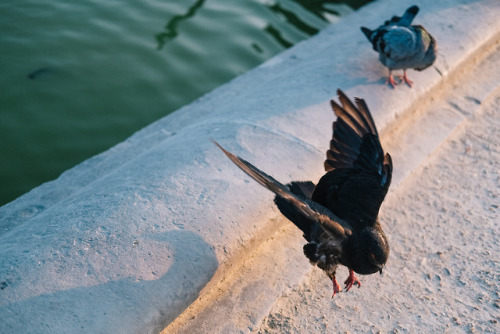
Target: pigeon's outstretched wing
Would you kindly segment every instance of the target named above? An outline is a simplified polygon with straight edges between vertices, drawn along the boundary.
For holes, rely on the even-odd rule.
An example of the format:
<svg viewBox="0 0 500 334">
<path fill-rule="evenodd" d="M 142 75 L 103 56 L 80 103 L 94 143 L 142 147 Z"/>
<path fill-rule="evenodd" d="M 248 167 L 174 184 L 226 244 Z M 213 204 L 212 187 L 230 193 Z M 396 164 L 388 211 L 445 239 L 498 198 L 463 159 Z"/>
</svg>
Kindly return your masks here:
<svg viewBox="0 0 500 334">
<path fill-rule="evenodd" d="M 375 223 L 378 211 L 390 185 L 392 174 L 392 161 L 389 154 L 384 154 L 374 121 L 364 100 L 356 98 L 353 104 L 342 91 L 337 90 L 340 104 L 332 100 L 331 105 L 338 118 L 333 124 L 333 135 L 324 165 L 327 172 L 319 181 L 312 196 L 312 200 L 323 205 L 342 219 L 347 220 L 355 229 L 360 220 L 369 224 Z"/>
<path fill-rule="evenodd" d="M 346 239 L 351 233 L 350 226 L 327 209 L 309 199 L 298 196 L 290 191 L 290 189 L 273 178 L 260 170 L 245 160 L 231 153 L 225 149 L 214 140 L 212 138 L 212 142 L 219 147 L 232 162 L 247 174 L 259 183 L 273 192 L 279 197 L 278 202 L 282 200 L 282 205 L 285 209 L 284 215 L 288 218 L 303 231 L 307 240 L 316 238 L 318 233 L 325 232 L 332 237 L 338 239 Z M 322 230 L 318 230 L 318 225 Z"/>
<path fill-rule="evenodd" d="M 382 175 L 390 182 L 390 178 L 392 173 L 392 165 L 389 154 L 384 155 L 375 124 L 366 103 L 363 99 L 355 98 L 355 104 L 353 104 L 341 90 L 337 91 L 341 105 L 331 99 L 331 105 L 334 112 L 338 118 L 333 123 L 333 133 L 332 138 L 325 162 L 325 171 L 341 168 L 351 168 L 355 166 L 359 166 L 368 171 L 375 171 L 377 174 Z"/>
</svg>

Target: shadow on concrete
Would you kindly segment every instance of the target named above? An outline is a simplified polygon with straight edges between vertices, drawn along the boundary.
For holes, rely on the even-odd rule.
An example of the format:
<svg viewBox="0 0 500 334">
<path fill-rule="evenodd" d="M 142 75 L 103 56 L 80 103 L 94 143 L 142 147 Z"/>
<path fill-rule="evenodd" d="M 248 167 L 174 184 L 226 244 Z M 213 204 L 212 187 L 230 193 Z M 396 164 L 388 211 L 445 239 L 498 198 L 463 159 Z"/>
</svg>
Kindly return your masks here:
<svg viewBox="0 0 500 334">
<path fill-rule="evenodd" d="M 38 296 L 7 305 L 0 310 L 0 333 L 26 333 L 35 328 L 38 333 L 137 333 L 155 333 L 160 331 L 196 299 L 200 291 L 213 276 L 218 266 L 218 262 L 213 248 L 194 232 L 183 230 L 175 230 L 155 235 L 155 239 L 167 243 L 173 254 L 173 263 L 166 273 L 157 280 L 148 281 L 131 278 L 118 279 L 94 286 L 78 287 Z"/>
</svg>

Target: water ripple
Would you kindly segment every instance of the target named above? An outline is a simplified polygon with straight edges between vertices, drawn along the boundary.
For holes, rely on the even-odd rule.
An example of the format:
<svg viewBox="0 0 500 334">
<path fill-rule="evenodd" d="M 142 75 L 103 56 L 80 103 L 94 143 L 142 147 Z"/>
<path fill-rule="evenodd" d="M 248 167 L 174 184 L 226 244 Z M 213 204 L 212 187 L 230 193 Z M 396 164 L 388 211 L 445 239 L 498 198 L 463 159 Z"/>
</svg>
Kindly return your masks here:
<svg viewBox="0 0 500 334">
<path fill-rule="evenodd" d="M 235 1 L 213 0 L 152 0 L 125 2 L 117 0 L 64 1 L 60 0 L 3 0 L 1 4 L 0 37 L 0 104 L 2 108 L 0 121 L 0 206 L 41 183 L 57 177 L 61 172 L 123 140 L 137 130 L 211 90 L 316 32 L 352 9 L 335 0 L 245 0 Z M 351 0 L 352 7 L 356 7 L 369 0 Z"/>
</svg>

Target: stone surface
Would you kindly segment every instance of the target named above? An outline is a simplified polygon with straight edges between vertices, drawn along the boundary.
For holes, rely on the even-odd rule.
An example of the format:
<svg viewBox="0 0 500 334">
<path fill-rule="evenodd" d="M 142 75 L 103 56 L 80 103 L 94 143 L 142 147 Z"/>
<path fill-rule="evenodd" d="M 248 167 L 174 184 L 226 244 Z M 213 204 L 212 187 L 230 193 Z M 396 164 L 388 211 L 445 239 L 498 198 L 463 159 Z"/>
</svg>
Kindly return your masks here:
<svg viewBox="0 0 500 334">
<path fill-rule="evenodd" d="M 410 89 L 402 85 L 393 91 L 384 85 L 386 73 L 359 29 L 360 25 L 374 27 L 389 15 L 402 13 L 407 4 L 392 0 L 385 0 L 371 4 L 310 39 L 301 43 L 189 105 L 143 129 L 122 143 L 65 172 L 57 179 L 36 188 L 0 209 L 0 333 L 43 333 L 66 332 L 113 333 L 158 332 L 177 317 L 199 297 L 210 296 L 211 287 L 216 289 L 233 267 L 239 268 L 247 254 L 254 252 L 272 235 L 279 232 L 284 222 L 272 204 L 272 195 L 235 168 L 208 139 L 213 137 L 228 149 L 250 161 L 283 182 L 299 179 L 317 180 L 322 173 L 322 162 L 331 132 L 332 113 L 327 103 L 339 87 L 349 95 L 365 98 L 381 131 L 412 113 L 421 103 L 439 97 L 439 91 L 453 75 L 469 65 L 497 38 L 500 31 L 499 1 L 416 1 L 422 9 L 415 22 L 424 24 L 440 43 L 440 55 L 436 65 L 445 75 L 441 78 L 432 68 L 422 72 L 409 71 L 416 87 Z M 238 313 L 251 320 L 228 328 L 246 331 L 254 329 L 273 303 L 267 299 L 264 308 L 253 313 L 239 306 Z M 273 275 L 261 275 L 261 283 L 277 286 L 272 298 L 302 278 L 299 274 L 290 281 L 276 282 Z M 240 295 L 251 300 L 256 293 L 248 288 Z M 227 286 L 245 279 L 234 274 Z M 298 273 L 307 273 L 307 263 L 302 262 Z M 298 243 L 300 236 L 289 231 Z"/>
</svg>

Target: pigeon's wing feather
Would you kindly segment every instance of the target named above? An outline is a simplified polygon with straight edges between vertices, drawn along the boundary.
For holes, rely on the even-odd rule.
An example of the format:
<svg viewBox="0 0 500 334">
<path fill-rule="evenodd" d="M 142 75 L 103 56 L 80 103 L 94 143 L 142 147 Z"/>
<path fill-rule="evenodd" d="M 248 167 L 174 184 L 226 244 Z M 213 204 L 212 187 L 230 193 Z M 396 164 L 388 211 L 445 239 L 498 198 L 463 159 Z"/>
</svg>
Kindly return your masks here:
<svg viewBox="0 0 500 334">
<path fill-rule="evenodd" d="M 430 66 L 435 62 L 437 55 L 437 42 L 434 37 L 430 35 L 424 27 L 419 25 L 416 25 L 411 27 L 419 36 L 422 50 L 425 54 L 419 63 L 415 64 L 414 68 L 419 71 L 423 70 Z"/>
<path fill-rule="evenodd" d="M 316 186 L 312 199 L 329 209 L 341 218 L 347 220 L 355 228 L 356 221 L 364 220 L 374 222 L 381 204 L 388 190 L 392 175 L 392 162 L 389 154 L 384 154 L 375 124 L 366 103 L 361 99 L 355 99 L 353 104 L 340 89 L 338 92 L 340 104 L 332 101 L 331 105 L 337 117 L 333 124 L 333 133 L 325 164 L 326 173 L 320 180 Z"/>
<path fill-rule="evenodd" d="M 355 104 L 351 102 L 343 92 L 338 89 L 338 94 L 341 105 L 332 100 L 331 106 L 338 119 L 333 124 L 333 134 L 330 143 L 330 148 L 327 152 L 327 158 L 325 162 L 325 170 L 329 171 L 340 168 L 352 168 L 356 164 L 362 166 L 368 170 L 375 169 L 380 171 L 383 161 L 383 150 L 380 143 L 377 130 L 375 124 L 368 108 L 364 100 L 360 99 L 355 99 Z"/>
<path fill-rule="evenodd" d="M 300 221 L 292 220 L 306 235 L 312 227 L 305 226 L 308 224 L 318 224 L 323 231 L 334 237 L 343 239 L 348 237 L 351 233 L 350 226 L 341 219 L 336 216 L 326 208 L 305 198 L 301 198 L 290 191 L 290 189 L 262 171 L 247 161 L 233 154 L 226 150 L 215 141 L 212 140 L 234 164 L 259 183 L 273 192 L 279 197 L 283 199 L 287 205 L 289 211 L 287 217 L 294 217 Z"/>
<path fill-rule="evenodd" d="M 351 235 L 351 229 L 345 228 L 345 226 L 350 226 L 331 213 L 332 212 L 321 205 L 310 200 L 303 200 L 303 203 L 306 203 L 309 208 L 316 213 L 311 215 L 308 211 L 298 207 L 297 202 L 289 198 L 276 195 L 274 201 L 281 213 L 298 227 L 303 233 L 304 238 L 309 242 L 314 241 L 319 242 L 325 233 L 332 239 L 336 240 L 341 243 Z M 338 224 L 335 220 L 342 221 L 342 224 Z"/>
</svg>

